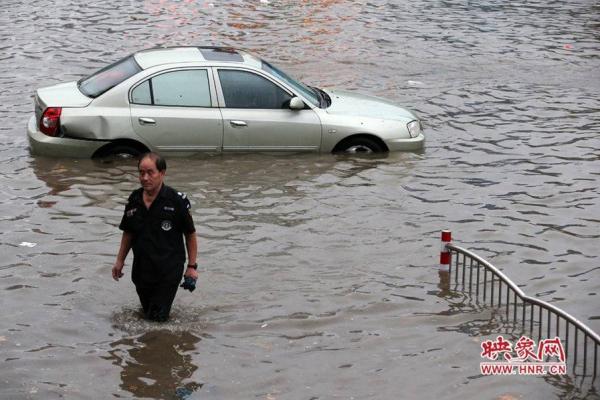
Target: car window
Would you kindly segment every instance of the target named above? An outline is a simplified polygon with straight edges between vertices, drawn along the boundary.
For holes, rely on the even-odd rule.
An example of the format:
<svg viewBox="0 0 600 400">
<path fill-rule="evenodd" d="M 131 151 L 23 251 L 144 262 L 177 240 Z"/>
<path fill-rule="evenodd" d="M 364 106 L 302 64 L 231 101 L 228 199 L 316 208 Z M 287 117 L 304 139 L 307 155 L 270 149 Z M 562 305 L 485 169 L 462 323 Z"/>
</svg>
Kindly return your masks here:
<svg viewBox="0 0 600 400">
<path fill-rule="evenodd" d="M 165 106 L 212 107 L 209 85 L 208 70 L 198 69 L 200 70 L 185 70 L 169 72 L 156 76 L 146 81 L 135 87 L 131 94 L 131 102 L 137 104 Z"/>
<path fill-rule="evenodd" d="M 286 107 L 292 97 L 279 87 L 270 81 L 256 74 L 247 71 L 231 70 L 219 70 L 219 77 L 224 97 L 226 107 L 231 108 L 279 109 Z"/>
<path fill-rule="evenodd" d="M 141 71 L 141 69 L 132 56 L 129 56 L 110 65 L 89 76 L 78 81 L 78 86 L 81 92 L 88 97 L 95 98 L 99 96 L 130 77 Z"/>
<path fill-rule="evenodd" d="M 315 94 L 315 92 L 303 83 L 292 78 L 280 69 L 274 66 L 263 60 L 262 61 L 262 69 L 274 76 L 284 81 L 294 89 L 299 92 L 311 103 L 316 106 L 320 105 L 319 104 L 319 98 Z"/>
<path fill-rule="evenodd" d="M 153 104 L 157 105 L 172 106 L 186 106 L 207 107 L 211 106 L 208 75 L 207 70 L 185 70 L 166 73 L 155 77 L 151 79 L 153 98 Z"/>
<path fill-rule="evenodd" d="M 150 88 L 150 81 L 148 80 L 141 84 L 136 87 L 132 92 L 132 102 L 137 104 L 141 104 L 148 105 L 152 104 L 152 100 Z"/>
</svg>

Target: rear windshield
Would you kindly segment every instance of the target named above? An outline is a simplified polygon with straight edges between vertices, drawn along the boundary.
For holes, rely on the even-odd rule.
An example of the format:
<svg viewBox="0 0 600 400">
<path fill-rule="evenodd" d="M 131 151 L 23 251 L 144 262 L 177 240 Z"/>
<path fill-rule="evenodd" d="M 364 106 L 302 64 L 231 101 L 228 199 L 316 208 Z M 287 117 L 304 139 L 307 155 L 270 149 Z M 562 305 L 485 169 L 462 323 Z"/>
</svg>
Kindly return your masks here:
<svg viewBox="0 0 600 400">
<path fill-rule="evenodd" d="M 110 89 L 139 72 L 142 70 L 132 56 L 129 56 L 96 72 L 90 76 L 82 79 L 78 83 L 79 90 L 85 95 L 92 98 L 96 98 Z"/>
</svg>

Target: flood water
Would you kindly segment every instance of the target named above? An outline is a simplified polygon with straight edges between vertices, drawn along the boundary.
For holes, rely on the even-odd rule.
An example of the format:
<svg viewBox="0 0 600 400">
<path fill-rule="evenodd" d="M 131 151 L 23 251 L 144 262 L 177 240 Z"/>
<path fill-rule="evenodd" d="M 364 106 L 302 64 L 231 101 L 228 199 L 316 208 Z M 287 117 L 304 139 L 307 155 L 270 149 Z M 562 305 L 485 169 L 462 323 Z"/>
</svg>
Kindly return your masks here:
<svg viewBox="0 0 600 400">
<path fill-rule="evenodd" d="M 5 0 L 0 15 L 0 253 L 0 399 L 397 399 L 545 399 L 598 398 L 598 387 L 569 376 L 562 378 L 480 376 L 480 343 L 504 331 L 489 308 L 461 304 L 462 297 L 445 295 L 437 269 L 440 229 L 451 229 L 456 243 L 478 253 L 500 268 L 527 293 L 562 308 L 596 330 L 600 329 L 600 7 L 597 1 L 335 1 L 232 1 L 174 0 L 94 2 Z M 340 87 L 385 97 L 416 111 L 423 119 L 427 141 L 424 152 L 360 158 L 324 155 L 220 155 L 168 160 L 167 183 L 189 194 L 199 237 L 199 290 L 178 293 L 171 322 L 158 325 L 140 320 L 136 293 L 128 275 L 117 284 L 109 275 L 120 241 L 118 226 L 129 191 L 137 187 L 135 162 L 53 159 L 29 155 L 25 123 L 33 111 L 33 89 L 79 78 L 140 48 L 179 45 L 231 45 L 259 54 L 307 83 L 321 87 Z"/>
</svg>

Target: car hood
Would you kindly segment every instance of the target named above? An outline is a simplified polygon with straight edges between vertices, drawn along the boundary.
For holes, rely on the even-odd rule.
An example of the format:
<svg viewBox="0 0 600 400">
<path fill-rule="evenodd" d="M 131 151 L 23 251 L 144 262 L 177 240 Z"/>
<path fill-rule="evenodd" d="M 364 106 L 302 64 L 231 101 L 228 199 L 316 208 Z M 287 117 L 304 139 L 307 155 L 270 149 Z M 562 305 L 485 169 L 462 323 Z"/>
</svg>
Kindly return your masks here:
<svg viewBox="0 0 600 400">
<path fill-rule="evenodd" d="M 49 107 L 86 107 L 93 99 L 82 94 L 79 90 L 76 81 L 64 83 L 48 87 L 41 88 L 36 91 L 37 102 L 44 108 Z"/>
<path fill-rule="evenodd" d="M 338 115 L 359 116 L 373 118 L 379 118 L 391 120 L 411 120 L 418 119 L 415 114 L 408 110 L 392 103 L 384 99 L 343 90 L 331 89 L 322 89 L 330 95 L 331 99 L 331 105 L 324 110 L 329 114 Z"/>
</svg>

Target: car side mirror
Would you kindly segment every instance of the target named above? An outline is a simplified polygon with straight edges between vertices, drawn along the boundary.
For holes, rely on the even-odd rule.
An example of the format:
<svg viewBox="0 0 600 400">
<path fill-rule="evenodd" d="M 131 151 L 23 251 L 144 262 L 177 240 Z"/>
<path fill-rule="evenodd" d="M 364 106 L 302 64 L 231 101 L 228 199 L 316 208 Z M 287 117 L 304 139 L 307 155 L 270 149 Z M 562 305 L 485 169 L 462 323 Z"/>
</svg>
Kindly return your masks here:
<svg viewBox="0 0 600 400">
<path fill-rule="evenodd" d="M 294 97 L 290 100 L 289 107 L 290 109 L 295 110 L 300 110 L 305 108 L 305 105 L 303 101 L 298 97 Z"/>
</svg>

